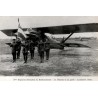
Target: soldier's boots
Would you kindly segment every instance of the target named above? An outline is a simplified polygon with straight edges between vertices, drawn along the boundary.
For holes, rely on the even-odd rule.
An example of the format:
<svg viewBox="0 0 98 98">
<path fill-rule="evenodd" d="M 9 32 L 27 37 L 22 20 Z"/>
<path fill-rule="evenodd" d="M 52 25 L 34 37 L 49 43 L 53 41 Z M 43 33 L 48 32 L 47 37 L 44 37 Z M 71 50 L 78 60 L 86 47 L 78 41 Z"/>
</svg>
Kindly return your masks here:
<svg viewBox="0 0 98 98">
<path fill-rule="evenodd" d="M 42 61 L 41 59 L 40 63 L 44 63 L 43 59 Z"/>
<path fill-rule="evenodd" d="M 27 61 L 24 61 L 24 63 L 27 63 Z"/>
<path fill-rule="evenodd" d="M 14 63 L 17 61 L 15 60 L 11 61 Z"/>
</svg>

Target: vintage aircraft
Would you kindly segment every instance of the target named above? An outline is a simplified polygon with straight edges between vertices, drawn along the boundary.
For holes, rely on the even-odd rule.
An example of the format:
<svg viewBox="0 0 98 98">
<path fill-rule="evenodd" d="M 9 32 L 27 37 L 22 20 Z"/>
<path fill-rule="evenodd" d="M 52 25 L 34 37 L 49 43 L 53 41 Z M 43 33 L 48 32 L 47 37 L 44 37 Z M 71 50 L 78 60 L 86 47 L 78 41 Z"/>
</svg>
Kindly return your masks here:
<svg viewBox="0 0 98 98">
<path fill-rule="evenodd" d="M 21 28 L 19 21 L 19 20 L 18 18 L 18 22 L 19 24 L 18 29 L 11 29 L 1 30 L 2 32 L 9 36 L 16 36 L 16 35 L 20 37 L 24 40 L 28 38 L 33 40 L 34 42 L 35 40 L 35 43 L 39 41 L 40 39 L 44 41 L 46 40 L 44 39 L 48 39 L 50 43 L 51 48 L 54 49 L 64 49 L 64 47 L 75 47 L 73 46 L 82 47 L 88 47 L 88 46 L 76 43 L 66 43 L 67 40 L 75 33 L 91 32 L 98 32 L 98 23 L 91 23 L 83 24 L 67 25 L 60 25 L 58 26 L 54 25 L 56 26 L 36 27 L 31 29 L 31 31 L 27 28 Z M 66 38 L 64 38 L 59 42 L 51 38 L 46 35 L 45 34 L 45 33 L 56 34 L 68 34 L 70 35 Z"/>
</svg>

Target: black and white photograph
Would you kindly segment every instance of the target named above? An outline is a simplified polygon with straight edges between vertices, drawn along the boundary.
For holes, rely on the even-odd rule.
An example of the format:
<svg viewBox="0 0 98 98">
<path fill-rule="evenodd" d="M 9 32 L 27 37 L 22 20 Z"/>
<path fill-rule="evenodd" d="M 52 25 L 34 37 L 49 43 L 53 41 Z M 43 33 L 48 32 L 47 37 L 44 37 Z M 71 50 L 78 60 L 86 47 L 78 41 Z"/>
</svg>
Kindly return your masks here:
<svg viewBox="0 0 98 98">
<path fill-rule="evenodd" d="M 0 16 L 0 76 L 30 76 L 45 76 L 58 77 L 56 76 L 65 77 L 69 77 L 67 76 L 74 77 L 74 76 L 79 77 L 83 76 L 90 77 L 97 77 L 98 75 L 98 16 Z"/>
</svg>

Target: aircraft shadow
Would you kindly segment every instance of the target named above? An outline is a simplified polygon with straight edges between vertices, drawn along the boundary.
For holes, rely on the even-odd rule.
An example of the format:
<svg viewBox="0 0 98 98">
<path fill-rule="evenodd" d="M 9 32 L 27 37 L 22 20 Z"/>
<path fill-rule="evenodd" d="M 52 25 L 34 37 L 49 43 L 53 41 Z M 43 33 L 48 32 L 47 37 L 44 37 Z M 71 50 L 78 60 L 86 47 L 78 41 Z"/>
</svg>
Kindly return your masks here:
<svg viewBox="0 0 98 98">
<path fill-rule="evenodd" d="M 73 49 L 69 49 L 67 50 L 62 50 L 57 53 L 58 52 L 54 53 L 51 53 L 50 51 L 50 55 L 53 56 L 57 56 L 58 55 L 68 57 L 77 57 L 81 56 L 79 57 L 84 56 L 91 56 L 91 54 L 87 53 L 72 53 L 70 52 L 74 50 Z"/>
</svg>

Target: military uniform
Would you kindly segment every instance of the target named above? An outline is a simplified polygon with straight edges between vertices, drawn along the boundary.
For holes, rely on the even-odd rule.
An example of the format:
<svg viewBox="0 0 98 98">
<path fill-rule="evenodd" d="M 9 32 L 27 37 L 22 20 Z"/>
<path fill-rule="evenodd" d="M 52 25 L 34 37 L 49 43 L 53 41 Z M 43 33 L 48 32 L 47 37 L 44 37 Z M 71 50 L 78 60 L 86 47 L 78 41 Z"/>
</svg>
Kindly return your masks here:
<svg viewBox="0 0 98 98">
<path fill-rule="evenodd" d="M 39 45 L 39 41 L 38 40 L 37 45 L 38 49 L 37 47 L 38 55 L 39 56 L 40 56 L 40 52 Z"/>
<path fill-rule="evenodd" d="M 12 50 L 13 62 L 17 61 L 16 60 L 16 49 L 17 45 L 16 42 L 12 42 L 14 43 L 11 43 L 10 47 L 12 47 Z"/>
<path fill-rule="evenodd" d="M 40 41 L 38 44 L 38 50 L 40 55 L 41 63 L 45 62 L 44 61 L 44 42 Z"/>
<path fill-rule="evenodd" d="M 21 58 L 20 57 L 21 46 L 21 42 L 19 38 L 17 41 L 16 39 L 17 47 L 17 59 Z"/>
<path fill-rule="evenodd" d="M 32 60 L 34 58 L 34 54 L 35 46 L 33 41 L 30 42 L 30 48 L 29 46 L 30 50 L 31 58 Z"/>
<path fill-rule="evenodd" d="M 46 40 L 45 45 L 46 58 L 47 61 L 49 59 L 50 47 L 50 42 L 49 44 L 48 40 Z"/>
<path fill-rule="evenodd" d="M 29 45 L 26 41 L 23 45 L 22 43 L 23 49 L 23 50 L 22 53 L 23 51 L 24 63 L 27 63 L 28 55 Z"/>
</svg>

